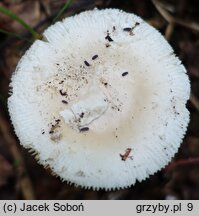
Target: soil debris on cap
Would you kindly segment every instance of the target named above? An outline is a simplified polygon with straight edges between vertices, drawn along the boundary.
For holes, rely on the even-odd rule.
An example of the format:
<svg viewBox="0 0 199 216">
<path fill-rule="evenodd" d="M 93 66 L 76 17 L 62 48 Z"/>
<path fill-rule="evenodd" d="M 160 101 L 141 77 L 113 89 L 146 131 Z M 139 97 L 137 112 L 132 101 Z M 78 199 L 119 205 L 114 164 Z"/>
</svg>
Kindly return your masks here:
<svg viewBox="0 0 199 216">
<path fill-rule="evenodd" d="M 79 128 L 80 133 L 81 132 L 84 132 L 89 131 L 89 127 L 81 127 L 83 128 Z"/>
<path fill-rule="evenodd" d="M 62 100 L 62 103 L 67 104 L 69 103 L 65 100 Z"/>
<path fill-rule="evenodd" d="M 84 64 L 89 67 L 90 65 L 85 59 Z"/>
<path fill-rule="evenodd" d="M 120 156 L 122 161 L 126 161 L 130 154 L 132 150 L 131 148 L 127 148 L 124 154 L 120 154 Z"/>
<path fill-rule="evenodd" d="M 124 72 L 123 71 L 122 76 L 124 76 L 128 75 L 128 72 Z"/>
<path fill-rule="evenodd" d="M 67 94 L 67 92 L 63 92 L 62 90 L 59 90 L 59 92 L 61 95 L 62 96 L 66 96 Z"/>
<path fill-rule="evenodd" d="M 94 55 L 92 58 L 92 60 L 94 60 L 98 58 L 98 55 Z"/>
</svg>

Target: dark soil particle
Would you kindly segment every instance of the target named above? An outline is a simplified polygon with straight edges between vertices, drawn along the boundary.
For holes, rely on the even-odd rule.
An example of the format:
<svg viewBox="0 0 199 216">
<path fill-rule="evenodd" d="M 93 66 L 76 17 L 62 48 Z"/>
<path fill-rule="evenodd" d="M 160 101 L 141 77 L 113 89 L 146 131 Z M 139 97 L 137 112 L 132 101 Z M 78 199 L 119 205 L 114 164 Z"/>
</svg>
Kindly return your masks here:
<svg viewBox="0 0 199 216">
<path fill-rule="evenodd" d="M 122 29 L 124 30 L 122 31 L 130 32 L 132 29 L 133 28 L 127 27 Z"/>
<path fill-rule="evenodd" d="M 59 92 L 61 95 L 62 96 L 66 96 L 67 94 L 67 92 L 63 92 L 63 90 L 59 90 Z"/>
<path fill-rule="evenodd" d="M 84 64 L 89 67 L 90 65 L 85 59 Z"/>
<path fill-rule="evenodd" d="M 113 42 L 113 39 L 108 35 L 104 38 L 110 42 Z"/>
<path fill-rule="evenodd" d="M 124 76 L 128 75 L 128 72 L 124 72 L 123 71 L 122 76 Z"/>
<path fill-rule="evenodd" d="M 60 101 L 65 104 L 67 104 L 69 103 L 65 100 Z"/>
<path fill-rule="evenodd" d="M 89 127 L 84 127 L 79 129 L 80 132 L 84 132 L 89 131 Z"/>
<path fill-rule="evenodd" d="M 92 58 L 92 60 L 94 60 L 98 58 L 98 55 L 94 55 Z"/>
<path fill-rule="evenodd" d="M 83 111 L 80 115 L 80 118 L 83 118 L 84 117 L 84 113 Z"/>
</svg>

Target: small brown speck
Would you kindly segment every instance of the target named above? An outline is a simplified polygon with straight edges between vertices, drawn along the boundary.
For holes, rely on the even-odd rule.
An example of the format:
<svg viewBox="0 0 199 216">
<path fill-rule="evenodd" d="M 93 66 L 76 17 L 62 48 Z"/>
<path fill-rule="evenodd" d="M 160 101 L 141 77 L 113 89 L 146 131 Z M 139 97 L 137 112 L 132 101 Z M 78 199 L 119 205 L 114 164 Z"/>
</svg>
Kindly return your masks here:
<svg viewBox="0 0 199 216">
<path fill-rule="evenodd" d="M 107 43 L 105 44 L 106 48 L 107 48 L 111 46 L 109 43 Z"/>
<path fill-rule="evenodd" d="M 132 28 L 130 27 L 123 28 L 123 31 L 129 32 L 130 35 L 133 35 L 133 31 L 135 28 L 136 27 L 141 24 L 137 22 L 136 22 L 134 26 Z"/>
<path fill-rule="evenodd" d="M 117 30 L 116 29 L 115 25 L 114 27 L 113 25 L 113 31 Z"/>
<path fill-rule="evenodd" d="M 128 75 L 128 72 L 124 72 L 123 71 L 122 76 L 124 76 Z"/>
<path fill-rule="evenodd" d="M 98 58 L 98 55 L 94 55 L 92 58 L 92 60 L 94 60 Z"/>
<path fill-rule="evenodd" d="M 113 42 L 113 40 L 109 35 L 109 34 L 104 38 L 110 42 Z"/>
<path fill-rule="evenodd" d="M 133 28 L 127 27 L 122 29 L 124 30 L 122 31 L 130 32 L 132 29 Z"/>
<path fill-rule="evenodd" d="M 83 118 L 84 117 L 84 113 L 83 111 L 80 115 L 80 118 Z"/>
<path fill-rule="evenodd" d="M 86 66 L 90 66 L 90 65 L 85 59 L 84 63 Z"/>
<path fill-rule="evenodd" d="M 121 153 L 120 156 L 122 161 L 126 161 L 130 154 L 132 150 L 131 148 L 127 148 L 124 154 L 122 155 Z"/>
<path fill-rule="evenodd" d="M 141 24 L 137 22 L 136 22 L 134 26 L 134 28 L 139 25 Z"/>
<path fill-rule="evenodd" d="M 43 134 L 45 134 L 44 130 L 42 133 Z"/>
<path fill-rule="evenodd" d="M 84 127 L 79 129 L 80 132 L 84 132 L 89 131 L 89 127 Z"/>
<path fill-rule="evenodd" d="M 67 94 L 67 92 L 63 92 L 62 90 L 59 90 L 59 92 L 62 96 L 66 96 Z"/>
<path fill-rule="evenodd" d="M 62 100 L 62 103 L 67 104 L 69 103 L 65 100 Z"/>
</svg>

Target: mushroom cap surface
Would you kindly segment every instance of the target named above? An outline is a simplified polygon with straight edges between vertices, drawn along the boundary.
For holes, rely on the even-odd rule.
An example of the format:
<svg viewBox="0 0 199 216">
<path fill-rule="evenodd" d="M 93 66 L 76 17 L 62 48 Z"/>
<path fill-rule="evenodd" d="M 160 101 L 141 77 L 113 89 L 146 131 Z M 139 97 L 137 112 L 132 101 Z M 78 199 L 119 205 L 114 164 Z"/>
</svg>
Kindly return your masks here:
<svg viewBox="0 0 199 216">
<path fill-rule="evenodd" d="M 52 25 L 43 33 L 45 40 L 36 40 L 21 59 L 12 77 L 11 84 L 13 92 L 8 101 L 9 112 L 16 133 L 22 145 L 35 153 L 39 163 L 49 167 L 57 175 L 63 180 L 86 188 L 111 190 L 127 187 L 145 179 L 167 165 L 177 151 L 181 143 L 189 121 L 189 113 L 185 106 L 190 94 L 190 83 L 184 67 L 175 55 L 171 47 L 159 32 L 145 22 L 138 16 L 115 9 L 95 10 L 87 11 L 65 19 Z"/>
</svg>

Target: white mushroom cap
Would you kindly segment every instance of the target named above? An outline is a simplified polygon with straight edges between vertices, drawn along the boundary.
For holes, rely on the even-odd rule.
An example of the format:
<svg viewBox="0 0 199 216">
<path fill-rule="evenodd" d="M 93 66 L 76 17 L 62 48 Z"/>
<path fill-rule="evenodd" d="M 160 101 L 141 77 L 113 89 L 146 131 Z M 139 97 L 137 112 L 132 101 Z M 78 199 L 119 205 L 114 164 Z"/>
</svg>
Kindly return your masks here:
<svg viewBox="0 0 199 216">
<path fill-rule="evenodd" d="M 17 135 L 22 145 L 36 152 L 39 163 L 49 167 L 62 179 L 83 187 L 96 189 L 103 188 L 108 190 L 128 187 L 137 181 L 141 181 L 167 165 L 178 149 L 185 133 L 189 120 L 189 113 L 185 106 L 190 94 L 190 85 L 185 69 L 179 60 L 174 54 L 172 49 L 159 32 L 135 15 L 114 9 L 88 11 L 66 19 L 51 26 L 44 32 L 45 41 L 36 41 L 21 59 L 13 76 L 11 85 L 13 89 L 13 93 L 8 100 L 9 112 Z"/>
</svg>

